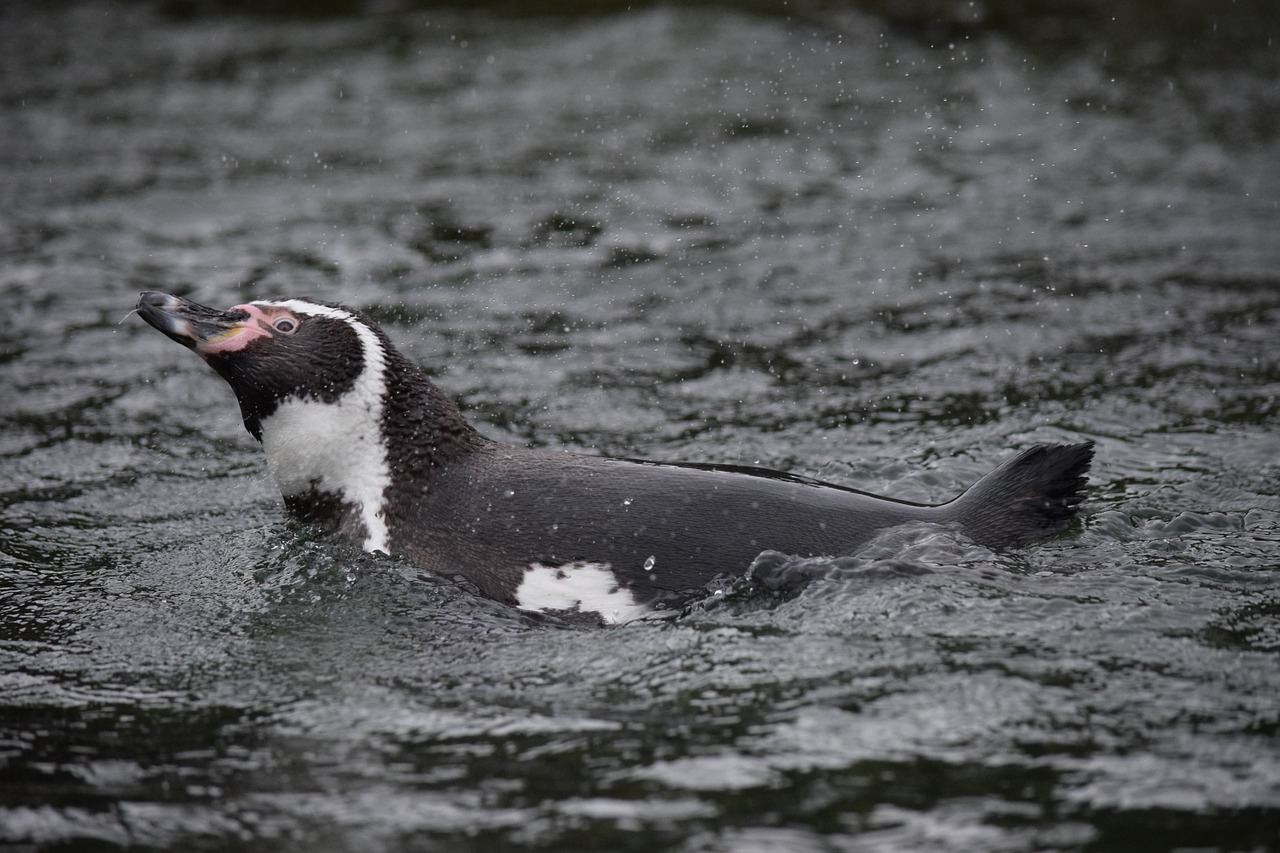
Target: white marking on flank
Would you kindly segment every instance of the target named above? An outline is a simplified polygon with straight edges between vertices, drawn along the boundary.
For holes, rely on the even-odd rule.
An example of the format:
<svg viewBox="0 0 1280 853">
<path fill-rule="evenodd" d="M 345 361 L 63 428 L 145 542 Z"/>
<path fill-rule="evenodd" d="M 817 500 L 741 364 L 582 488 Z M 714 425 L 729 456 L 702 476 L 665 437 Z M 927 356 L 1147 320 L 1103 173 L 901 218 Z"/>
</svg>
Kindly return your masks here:
<svg viewBox="0 0 1280 853">
<path fill-rule="evenodd" d="M 607 564 L 576 562 L 560 566 L 551 566 L 535 563 L 530 566 L 516 592 L 517 606 L 522 609 L 538 611 L 552 611 L 556 610 L 598 613 L 605 624 L 622 624 L 648 614 L 649 609 L 636 601 L 631 591 L 621 586 Z"/>
<path fill-rule="evenodd" d="M 366 532 L 364 550 L 390 552 L 389 533 L 383 513 L 384 493 L 392 481 L 381 431 L 385 388 L 385 354 L 378 336 L 348 311 L 295 299 L 257 304 L 282 306 L 296 313 L 343 321 L 351 327 L 361 343 L 364 367 L 352 389 L 333 403 L 293 398 L 281 401 L 274 413 L 262 421 L 262 441 L 269 469 L 283 496 L 302 494 L 314 486 L 337 495 L 357 506 Z"/>
</svg>

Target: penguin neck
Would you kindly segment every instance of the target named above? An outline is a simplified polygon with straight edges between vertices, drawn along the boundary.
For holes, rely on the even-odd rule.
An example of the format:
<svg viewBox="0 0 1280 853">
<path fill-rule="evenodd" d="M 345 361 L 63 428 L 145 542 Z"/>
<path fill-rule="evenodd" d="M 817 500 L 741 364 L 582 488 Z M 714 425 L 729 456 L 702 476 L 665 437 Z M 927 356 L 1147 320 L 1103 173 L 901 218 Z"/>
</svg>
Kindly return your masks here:
<svg viewBox="0 0 1280 853">
<path fill-rule="evenodd" d="M 466 421 L 456 403 L 428 379 L 421 369 L 393 350 L 387 354 L 386 386 L 381 431 L 393 477 L 398 482 L 411 484 L 430 478 L 432 470 L 461 462 L 491 442 L 480 434 Z"/>
<path fill-rule="evenodd" d="M 365 367 L 351 389 L 333 401 L 292 397 L 278 402 L 273 412 L 261 419 L 259 436 L 267 456 L 268 466 L 290 513 L 299 519 L 354 540 L 366 550 L 392 553 L 392 519 L 401 516 L 387 504 L 407 486 L 426 485 L 436 469 L 461 461 L 487 441 L 464 420 L 457 406 L 414 365 L 381 340 L 375 353 L 366 345 L 364 356 Z"/>
</svg>

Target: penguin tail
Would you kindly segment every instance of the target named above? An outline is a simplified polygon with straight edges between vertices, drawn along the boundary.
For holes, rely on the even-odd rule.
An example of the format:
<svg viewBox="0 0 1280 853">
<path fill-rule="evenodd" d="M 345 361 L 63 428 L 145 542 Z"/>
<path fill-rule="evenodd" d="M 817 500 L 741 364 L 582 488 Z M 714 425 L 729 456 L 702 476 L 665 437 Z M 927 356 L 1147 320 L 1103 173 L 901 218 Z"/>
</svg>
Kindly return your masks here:
<svg viewBox="0 0 1280 853">
<path fill-rule="evenodd" d="M 1082 499 L 1087 482 L 1087 475 L 1094 453 L 1093 442 L 1070 445 L 1037 445 L 1026 450 L 982 478 L 959 497 L 945 505 L 950 520 L 957 522 L 968 536 L 976 542 L 990 548 L 1007 548 L 1018 547 L 1060 532 L 1070 524 Z"/>
</svg>

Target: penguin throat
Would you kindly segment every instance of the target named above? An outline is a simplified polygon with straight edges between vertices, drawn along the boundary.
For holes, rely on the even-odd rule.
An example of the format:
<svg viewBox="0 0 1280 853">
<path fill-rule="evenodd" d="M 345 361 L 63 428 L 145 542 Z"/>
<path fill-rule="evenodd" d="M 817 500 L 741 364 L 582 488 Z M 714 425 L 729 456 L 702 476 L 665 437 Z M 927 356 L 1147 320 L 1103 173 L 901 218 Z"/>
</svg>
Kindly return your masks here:
<svg viewBox="0 0 1280 853">
<path fill-rule="evenodd" d="M 382 425 L 386 387 L 386 360 L 382 343 L 373 331 L 346 316 L 357 333 L 363 350 L 364 367 L 350 390 L 330 402 L 305 396 L 281 399 L 269 414 L 260 418 L 259 431 L 271 474 L 293 514 L 331 530 L 340 530 L 362 544 L 364 550 L 390 552 L 390 535 L 383 506 L 391 477 Z"/>
</svg>

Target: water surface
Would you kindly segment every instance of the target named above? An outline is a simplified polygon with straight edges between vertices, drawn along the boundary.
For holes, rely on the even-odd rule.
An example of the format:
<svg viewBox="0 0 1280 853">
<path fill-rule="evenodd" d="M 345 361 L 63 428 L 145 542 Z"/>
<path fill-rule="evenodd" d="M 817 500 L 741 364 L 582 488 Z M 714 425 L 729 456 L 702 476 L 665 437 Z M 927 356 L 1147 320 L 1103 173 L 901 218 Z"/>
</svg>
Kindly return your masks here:
<svg viewBox="0 0 1280 853">
<path fill-rule="evenodd" d="M 1264 4 L 1153 12 L 1161 3 L 1037 18 L 990 4 L 987 16 L 927 19 L 905 4 L 647 8 L 579 13 L 396 9 L 314 18 L 213 13 L 205 5 L 99 2 L 4 9 L 0 26 L 0 841 L 20 849 L 397 850 L 1254 850 L 1280 847 L 1280 402 L 1280 107 L 1274 16 Z M 729 579 L 678 619 L 590 632 L 527 618 L 405 564 L 330 543 L 287 521 L 228 388 L 196 359 L 128 314 L 142 289 L 161 289 L 219 306 L 271 295 L 311 295 L 368 310 L 489 435 L 515 444 L 666 460 L 760 464 L 917 501 L 945 501 L 1013 452 L 1038 441 L 1096 441 L 1093 486 L 1072 534 L 1014 554 L 996 554 L 937 532 L 909 532 L 826 562 L 761 558 L 763 576 L 819 578 L 797 592 Z"/>
</svg>

